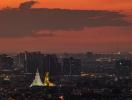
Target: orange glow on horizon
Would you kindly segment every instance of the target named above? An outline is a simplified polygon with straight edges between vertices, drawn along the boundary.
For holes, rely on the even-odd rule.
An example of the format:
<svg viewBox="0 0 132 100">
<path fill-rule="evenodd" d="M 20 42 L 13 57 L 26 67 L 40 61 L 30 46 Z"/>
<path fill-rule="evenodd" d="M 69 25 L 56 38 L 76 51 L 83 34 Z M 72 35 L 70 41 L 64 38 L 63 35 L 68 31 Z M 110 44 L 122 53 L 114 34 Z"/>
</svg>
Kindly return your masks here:
<svg viewBox="0 0 132 100">
<path fill-rule="evenodd" d="M 129 34 L 132 32 L 131 27 L 127 28 L 119 27 L 121 28 L 107 27 L 104 27 L 100 28 L 90 28 L 83 31 L 71 31 L 70 34 L 65 31 L 59 31 L 53 34 L 57 34 L 53 37 L 40 37 L 34 38 L 36 37 L 15 38 L 0 38 L 0 45 L 2 45 L 1 51 L 7 52 L 10 51 L 15 52 L 28 50 L 29 51 L 35 50 L 33 51 L 55 52 L 84 52 L 88 50 L 96 52 L 97 51 L 102 52 L 109 52 L 116 51 L 116 52 L 120 50 L 123 51 L 131 51 L 132 49 L 132 47 L 130 46 L 132 43 L 132 38 L 131 40 L 132 34 Z M 4 46 L 3 44 L 4 42 Z M 91 34 L 92 33 L 94 34 Z M 113 34 L 110 34 L 111 33 Z"/>
<path fill-rule="evenodd" d="M 56 8 L 71 9 L 100 9 L 115 10 L 131 9 L 132 9 L 132 0 L 115 0 L 117 1 L 113 0 L 88 0 L 82 1 L 84 0 L 68 0 L 70 1 L 64 0 L 38 0 L 38 2 L 35 6 L 34 4 L 34 7 L 41 8 Z M 16 8 L 17 7 L 21 4 L 20 3 L 27 1 L 25 0 L 0 0 L 0 6 L 1 8 L 10 7 Z"/>
</svg>

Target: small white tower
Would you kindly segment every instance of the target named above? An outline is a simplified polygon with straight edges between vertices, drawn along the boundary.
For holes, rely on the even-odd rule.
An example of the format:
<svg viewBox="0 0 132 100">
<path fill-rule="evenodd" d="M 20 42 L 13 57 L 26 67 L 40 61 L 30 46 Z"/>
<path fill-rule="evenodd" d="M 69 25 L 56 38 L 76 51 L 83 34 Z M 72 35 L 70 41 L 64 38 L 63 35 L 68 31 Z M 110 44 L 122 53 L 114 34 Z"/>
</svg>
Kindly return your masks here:
<svg viewBox="0 0 132 100">
<path fill-rule="evenodd" d="M 35 77 L 35 78 L 30 86 L 30 87 L 39 86 L 44 86 L 44 85 L 41 80 L 40 75 L 38 69 L 37 70 Z"/>
</svg>

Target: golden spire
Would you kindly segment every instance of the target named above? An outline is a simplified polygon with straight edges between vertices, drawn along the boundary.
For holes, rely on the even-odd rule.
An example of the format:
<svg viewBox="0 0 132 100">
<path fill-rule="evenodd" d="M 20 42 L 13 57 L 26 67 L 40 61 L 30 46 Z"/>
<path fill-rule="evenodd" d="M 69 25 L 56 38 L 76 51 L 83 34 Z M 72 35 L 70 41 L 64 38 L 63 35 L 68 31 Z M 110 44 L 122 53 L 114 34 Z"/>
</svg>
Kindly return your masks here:
<svg viewBox="0 0 132 100">
<path fill-rule="evenodd" d="M 49 72 L 46 72 L 44 79 L 44 86 L 47 86 L 51 87 L 55 86 L 55 84 L 50 82 L 49 79 Z"/>
</svg>

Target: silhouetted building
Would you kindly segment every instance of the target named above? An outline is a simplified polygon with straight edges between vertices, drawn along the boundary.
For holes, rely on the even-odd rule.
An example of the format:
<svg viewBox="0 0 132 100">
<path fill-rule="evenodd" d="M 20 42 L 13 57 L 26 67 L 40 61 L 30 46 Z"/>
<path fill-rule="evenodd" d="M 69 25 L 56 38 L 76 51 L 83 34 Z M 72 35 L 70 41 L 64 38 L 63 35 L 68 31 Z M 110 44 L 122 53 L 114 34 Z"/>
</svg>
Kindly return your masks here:
<svg viewBox="0 0 132 100">
<path fill-rule="evenodd" d="M 43 54 L 39 52 L 26 52 L 18 54 L 16 58 L 16 62 L 18 67 L 23 67 L 24 68 L 24 72 L 26 73 L 30 73 L 35 74 L 37 67 L 39 70 L 41 75 L 44 75 L 44 54 Z"/>
<path fill-rule="evenodd" d="M 37 68 L 39 69 L 37 70 L 39 70 L 41 75 L 45 74 L 44 73 L 44 63 L 43 65 L 44 61 L 44 55 L 39 52 L 32 52 L 30 53 L 26 52 L 25 55 L 25 65 L 24 63 L 25 68 L 25 72 L 30 73 L 35 73 Z"/>
<path fill-rule="evenodd" d="M 35 74 L 36 70 L 37 67 L 39 71 L 41 76 L 44 77 L 42 76 L 46 73 L 44 72 L 50 72 L 48 73 L 52 76 L 56 75 L 60 75 L 61 71 L 61 65 L 59 64 L 57 56 L 54 54 L 43 54 L 39 52 L 27 52 L 23 53 L 19 53 L 21 54 L 17 55 L 17 59 L 16 59 L 18 66 L 24 66 L 24 69 L 26 73 L 31 73 Z"/>
<path fill-rule="evenodd" d="M 1 54 L 3 55 L 0 55 L 0 69 L 12 69 L 13 62 L 13 58 L 12 58 L 5 54 Z"/>
<path fill-rule="evenodd" d="M 72 57 L 68 58 L 64 58 L 63 61 L 63 74 L 66 75 L 80 75 L 81 69 L 81 60 L 80 59 L 76 59 Z"/>
<path fill-rule="evenodd" d="M 95 64 L 96 59 L 94 54 L 91 52 L 87 52 L 87 53 L 83 55 L 82 62 L 82 71 L 85 72 L 93 72 L 93 69 L 95 72 L 94 67 L 96 67 Z"/>
<path fill-rule="evenodd" d="M 130 74 L 132 71 L 132 64 L 131 60 L 127 59 L 120 59 L 116 61 L 116 66 L 115 64 L 116 69 L 116 73 L 119 75 L 130 75 Z"/>
<path fill-rule="evenodd" d="M 54 54 L 47 54 L 46 56 L 45 54 L 44 61 L 44 67 L 45 65 L 44 70 L 46 72 L 50 72 L 48 73 L 52 76 L 56 76 L 61 74 L 61 65 L 58 61 L 58 59 L 56 55 Z"/>
</svg>

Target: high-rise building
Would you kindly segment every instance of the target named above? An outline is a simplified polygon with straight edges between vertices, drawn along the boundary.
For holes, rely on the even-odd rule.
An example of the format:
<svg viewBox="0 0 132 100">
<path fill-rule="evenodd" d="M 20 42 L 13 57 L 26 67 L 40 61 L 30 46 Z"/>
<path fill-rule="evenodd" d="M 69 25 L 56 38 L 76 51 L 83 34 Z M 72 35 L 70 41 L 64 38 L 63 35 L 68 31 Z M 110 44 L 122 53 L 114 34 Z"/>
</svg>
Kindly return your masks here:
<svg viewBox="0 0 132 100">
<path fill-rule="evenodd" d="M 12 58 L 5 54 L 1 54 L 3 55 L 0 55 L 0 69 L 12 69 L 13 62 L 13 58 Z"/>
<path fill-rule="evenodd" d="M 81 69 L 81 60 L 80 59 L 76 59 L 72 57 L 68 57 L 70 58 L 64 58 L 63 61 L 63 74 L 66 75 L 80 75 Z"/>
<path fill-rule="evenodd" d="M 44 75 L 44 66 L 45 68 L 44 63 L 44 54 L 43 54 L 40 52 L 23 52 L 25 53 L 21 53 L 17 55 L 16 60 L 17 66 L 22 67 L 23 67 L 25 72 L 28 73 L 29 73 L 35 74 L 37 67 L 40 73 L 40 75 Z"/>
<path fill-rule="evenodd" d="M 132 74 L 132 61 L 128 59 L 120 59 L 118 60 L 117 60 L 115 65 L 116 69 L 116 73 L 119 75 L 130 75 L 131 72 Z"/>
<path fill-rule="evenodd" d="M 40 72 L 40 74 L 44 74 L 43 66 L 44 68 L 43 61 L 44 55 L 39 52 L 32 52 L 30 53 L 26 52 L 25 55 L 25 60 L 24 64 L 25 68 L 25 72 L 30 73 L 35 73 L 37 68 L 38 68 L 38 69 Z"/>
<path fill-rule="evenodd" d="M 21 53 L 18 55 L 17 56 L 17 64 L 20 66 L 22 66 L 23 64 L 24 68 L 24 69 L 26 73 L 30 73 L 34 74 L 36 72 L 36 68 L 38 68 L 39 71 L 41 76 L 44 77 L 42 76 L 46 73 L 44 72 L 50 72 L 48 73 L 52 76 L 60 75 L 61 71 L 61 65 L 58 61 L 58 59 L 56 55 L 54 54 L 43 54 L 39 52 L 24 52 L 26 53 Z"/>
<path fill-rule="evenodd" d="M 61 74 L 61 65 L 58 60 L 57 56 L 54 54 L 47 54 L 46 56 L 45 54 L 44 61 L 44 65 L 45 67 L 44 68 L 45 72 L 50 72 L 48 73 L 52 76 L 57 76 Z"/>
</svg>

